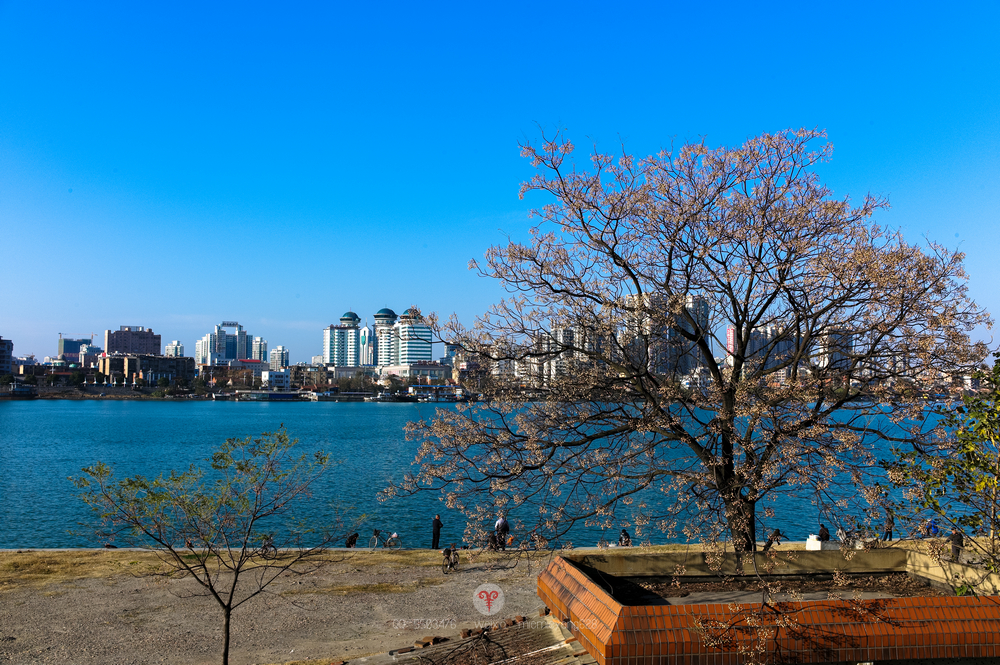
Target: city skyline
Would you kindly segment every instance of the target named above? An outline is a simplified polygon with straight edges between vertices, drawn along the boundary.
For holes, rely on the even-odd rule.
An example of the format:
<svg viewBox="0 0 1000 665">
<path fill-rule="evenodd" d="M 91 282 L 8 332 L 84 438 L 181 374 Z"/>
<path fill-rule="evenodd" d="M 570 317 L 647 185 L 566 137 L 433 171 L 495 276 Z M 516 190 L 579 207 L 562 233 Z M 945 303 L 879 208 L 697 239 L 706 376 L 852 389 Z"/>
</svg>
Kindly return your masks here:
<svg viewBox="0 0 1000 665">
<path fill-rule="evenodd" d="M 966 252 L 970 295 L 993 313 L 1000 312 L 999 268 L 993 258 L 1000 212 L 1000 45 L 992 34 L 1000 8 L 987 4 L 948 10 L 932 6 L 750 7 L 734 3 L 701 7 L 635 3 L 612 10 L 604 4 L 507 5 L 501 10 L 307 5 L 295 14 L 261 4 L 157 7 L 8 2 L 0 8 L 0 222 L 10 254 L 0 335 L 14 342 L 14 355 L 52 356 L 58 331 L 73 339 L 136 322 L 193 351 L 196 341 L 221 320 L 235 320 L 302 363 L 321 352 L 317 334 L 349 309 L 368 321 L 382 306 L 457 316 L 468 324 L 504 294 L 499 285 L 466 268 L 492 245 L 527 237 L 529 211 L 548 202 L 535 193 L 519 201 L 517 188 L 534 173 L 517 145 L 565 127 L 585 168 L 590 148 L 644 155 L 699 136 L 712 146 L 734 145 L 763 132 L 799 127 L 825 128 L 836 151 L 818 173 L 836 196 L 887 195 L 893 207 L 876 218 L 915 243 L 927 238 Z M 628 42 L 628 66 L 622 66 L 612 45 Z M 761 39 L 778 28 L 790 39 Z"/>
</svg>

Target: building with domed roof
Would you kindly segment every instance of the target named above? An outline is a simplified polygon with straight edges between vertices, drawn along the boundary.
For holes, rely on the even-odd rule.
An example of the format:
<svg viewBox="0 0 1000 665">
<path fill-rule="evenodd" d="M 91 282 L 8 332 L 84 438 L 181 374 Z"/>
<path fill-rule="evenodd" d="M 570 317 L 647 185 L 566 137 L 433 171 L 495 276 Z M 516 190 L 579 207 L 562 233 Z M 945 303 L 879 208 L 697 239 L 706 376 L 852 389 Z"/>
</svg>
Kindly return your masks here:
<svg viewBox="0 0 1000 665">
<path fill-rule="evenodd" d="M 385 363 L 395 365 L 407 365 L 427 363 L 432 363 L 432 333 L 430 327 L 422 322 L 418 313 L 407 309 L 399 318 L 393 327 L 393 338 L 392 363 Z"/>
<path fill-rule="evenodd" d="M 360 366 L 360 319 L 357 314 L 352 311 L 347 311 L 340 318 L 340 324 L 332 324 L 323 330 L 323 363 L 339 366 Z"/>
<path fill-rule="evenodd" d="M 375 323 L 374 332 L 375 338 L 374 343 L 375 353 L 374 364 L 381 367 L 393 364 L 393 329 L 398 317 L 392 309 L 382 307 L 374 316 Z"/>
</svg>

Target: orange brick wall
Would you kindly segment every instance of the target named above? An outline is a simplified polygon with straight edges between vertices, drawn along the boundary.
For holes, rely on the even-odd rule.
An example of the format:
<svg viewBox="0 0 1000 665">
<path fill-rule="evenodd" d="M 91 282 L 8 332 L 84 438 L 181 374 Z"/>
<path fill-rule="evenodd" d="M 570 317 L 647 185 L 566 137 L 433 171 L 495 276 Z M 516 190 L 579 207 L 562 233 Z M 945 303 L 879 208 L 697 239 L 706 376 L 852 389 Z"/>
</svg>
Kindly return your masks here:
<svg viewBox="0 0 1000 665">
<path fill-rule="evenodd" d="M 622 606 L 574 564 L 557 556 L 538 577 L 538 595 L 555 616 L 570 623 L 572 632 L 600 665 L 735 665 L 748 659 L 750 652 L 760 651 L 766 660 L 784 659 L 806 663 L 894 660 L 925 658 L 1000 658 L 1000 597 L 934 597 L 900 598 L 865 601 L 836 600 L 795 602 L 764 606 L 758 603 L 691 605 Z"/>
</svg>

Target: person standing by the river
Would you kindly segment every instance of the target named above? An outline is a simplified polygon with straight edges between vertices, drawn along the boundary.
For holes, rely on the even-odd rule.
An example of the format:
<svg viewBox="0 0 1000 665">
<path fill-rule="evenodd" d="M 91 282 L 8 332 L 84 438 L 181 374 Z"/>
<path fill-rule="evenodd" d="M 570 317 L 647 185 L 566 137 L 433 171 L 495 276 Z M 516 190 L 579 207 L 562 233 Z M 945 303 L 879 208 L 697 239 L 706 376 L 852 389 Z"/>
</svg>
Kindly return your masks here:
<svg viewBox="0 0 1000 665">
<path fill-rule="evenodd" d="M 501 512 L 495 524 L 495 532 L 497 535 L 500 549 L 505 550 L 510 529 L 509 528 L 509 523 L 505 517 Z"/>
<path fill-rule="evenodd" d="M 432 522 L 432 549 L 438 549 L 441 529 L 443 525 L 439 514 L 436 514 Z"/>
<path fill-rule="evenodd" d="M 960 563 L 961 553 L 964 546 L 964 537 L 961 531 L 957 528 L 953 528 L 952 532 L 948 539 L 951 544 L 951 557 L 953 562 Z"/>
<path fill-rule="evenodd" d="M 884 533 L 882 539 L 885 542 L 890 542 L 893 538 L 894 522 L 894 515 L 890 506 L 887 503 L 884 507 L 886 518 L 884 524 Z"/>
</svg>

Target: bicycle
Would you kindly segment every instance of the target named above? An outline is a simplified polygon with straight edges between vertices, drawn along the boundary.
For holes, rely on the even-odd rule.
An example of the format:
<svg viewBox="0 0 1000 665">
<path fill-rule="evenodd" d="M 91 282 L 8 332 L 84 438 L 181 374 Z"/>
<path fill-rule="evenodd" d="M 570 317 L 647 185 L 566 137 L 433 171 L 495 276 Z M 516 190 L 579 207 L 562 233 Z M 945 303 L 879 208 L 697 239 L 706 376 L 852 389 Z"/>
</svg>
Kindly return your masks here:
<svg viewBox="0 0 1000 665">
<path fill-rule="evenodd" d="M 372 551 L 380 545 L 384 548 L 395 549 L 401 549 L 401 540 L 397 533 L 393 532 L 390 536 L 383 536 L 381 531 L 377 529 L 373 529 L 373 534 L 369 541 L 368 546 Z"/>
<path fill-rule="evenodd" d="M 260 556 L 266 560 L 272 560 L 278 557 L 278 552 L 273 542 L 273 538 L 269 536 L 266 536 L 263 541 L 260 550 Z"/>
<path fill-rule="evenodd" d="M 444 574 L 448 574 L 451 571 L 457 571 L 459 566 L 459 554 L 453 543 L 452 548 L 446 548 L 443 552 L 444 557 L 442 564 L 442 570 Z"/>
</svg>

